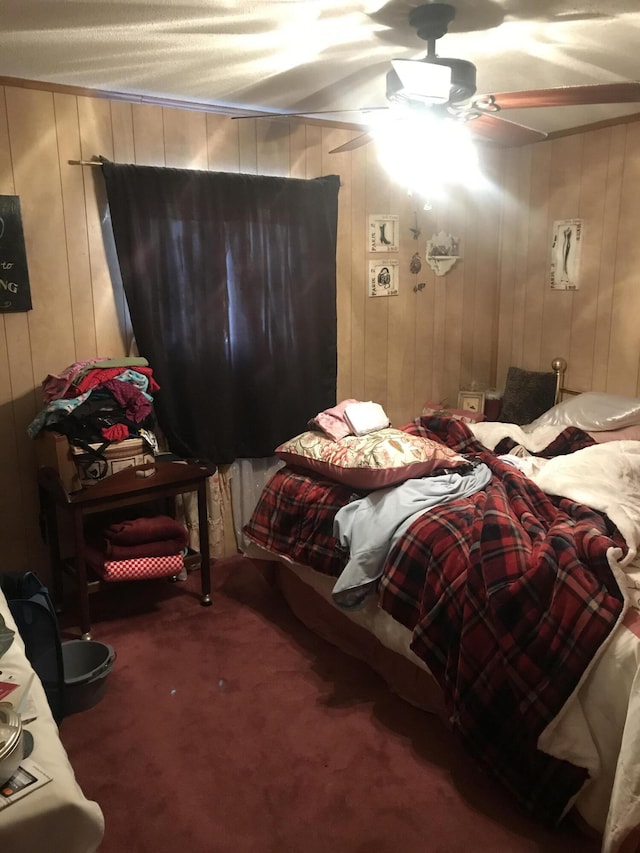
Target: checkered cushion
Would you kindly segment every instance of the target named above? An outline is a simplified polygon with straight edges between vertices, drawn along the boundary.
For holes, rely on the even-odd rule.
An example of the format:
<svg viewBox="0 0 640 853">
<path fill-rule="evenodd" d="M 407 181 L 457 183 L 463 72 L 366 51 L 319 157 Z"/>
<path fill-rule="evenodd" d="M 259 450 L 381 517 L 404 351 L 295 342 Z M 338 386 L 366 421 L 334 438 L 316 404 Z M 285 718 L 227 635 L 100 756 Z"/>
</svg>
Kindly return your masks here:
<svg viewBox="0 0 640 853">
<path fill-rule="evenodd" d="M 106 560 L 102 567 L 94 566 L 104 581 L 124 581 L 146 579 L 177 575 L 182 569 L 185 563 L 181 554 L 172 556 L 158 557 L 148 557 L 124 560 Z"/>
</svg>

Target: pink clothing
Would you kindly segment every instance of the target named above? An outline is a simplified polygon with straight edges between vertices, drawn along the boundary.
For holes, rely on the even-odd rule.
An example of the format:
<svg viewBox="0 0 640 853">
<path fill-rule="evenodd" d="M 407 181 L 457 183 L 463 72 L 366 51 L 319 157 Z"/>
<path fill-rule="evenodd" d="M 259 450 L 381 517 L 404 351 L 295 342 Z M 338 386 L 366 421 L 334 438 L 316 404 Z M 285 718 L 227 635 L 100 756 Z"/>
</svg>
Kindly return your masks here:
<svg viewBox="0 0 640 853">
<path fill-rule="evenodd" d="M 346 420 L 344 415 L 344 411 L 347 405 L 358 402 L 354 399 L 347 399 L 332 407 L 321 412 L 314 418 L 309 421 L 308 425 L 310 429 L 317 429 L 323 432 L 330 438 L 337 441 L 346 436 L 352 434 L 352 428 Z"/>
<path fill-rule="evenodd" d="M 47 404 L 54 400 L 63 398 L 72 384 L 75 378 L 79 375 L 89 366 L 109 359 L 107 357 L 101 357 L 83 361 L 79 361 L 72 364 L 59 374 L 48 374 L 42 383 L 44 403 Z"/>
</svg>

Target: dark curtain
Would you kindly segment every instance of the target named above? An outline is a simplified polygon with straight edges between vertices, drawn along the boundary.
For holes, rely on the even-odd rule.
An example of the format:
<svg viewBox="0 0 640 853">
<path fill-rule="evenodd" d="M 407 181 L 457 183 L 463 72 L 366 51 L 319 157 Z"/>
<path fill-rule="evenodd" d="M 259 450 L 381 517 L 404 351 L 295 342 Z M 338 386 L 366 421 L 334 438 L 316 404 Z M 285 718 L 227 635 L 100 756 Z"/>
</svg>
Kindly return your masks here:
<svg viewBox="0 0 640 853">
<path fill-rule="evenodd" d="M 116 164 L 103 160 L 103 172 L 121 273 L 138 349 L 149 361 L 161 389 L 155 398 L 158 420 L 174 452 L 223 464 L 240 457 L 269 457 L 279 443 L 306 429 L 307 420 L 336 402 L 336 242 L 339 177 L 331 176 L 308 180 Z"/>
</svg>

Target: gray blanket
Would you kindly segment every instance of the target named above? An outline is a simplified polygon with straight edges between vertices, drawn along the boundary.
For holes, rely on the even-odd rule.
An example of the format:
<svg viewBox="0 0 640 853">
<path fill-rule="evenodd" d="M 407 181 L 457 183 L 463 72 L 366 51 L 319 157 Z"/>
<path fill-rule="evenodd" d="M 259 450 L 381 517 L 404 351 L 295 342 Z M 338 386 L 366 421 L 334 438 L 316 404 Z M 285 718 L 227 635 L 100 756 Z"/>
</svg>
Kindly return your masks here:
<svg viewBox="0 0 640 853">
<path fill-rule="evenodd" d="M 370 595 L 374 594 L 387 556 L 394 544 L 421 514 L 437 506 L 475 493 L 486 487 L 491 478 L 491 471 L 483 462 L 466 474 L 454 473 L 408 480 L 398 486 L 374 491 L 365 497 L 351 502 L 337 512 L 334 521 L 333 533 L 342 546 L 349 549 L 350 558 L 332 590 L 333 601 L 343 609 L 350 610 L 362 607 Z"/>
</svg>

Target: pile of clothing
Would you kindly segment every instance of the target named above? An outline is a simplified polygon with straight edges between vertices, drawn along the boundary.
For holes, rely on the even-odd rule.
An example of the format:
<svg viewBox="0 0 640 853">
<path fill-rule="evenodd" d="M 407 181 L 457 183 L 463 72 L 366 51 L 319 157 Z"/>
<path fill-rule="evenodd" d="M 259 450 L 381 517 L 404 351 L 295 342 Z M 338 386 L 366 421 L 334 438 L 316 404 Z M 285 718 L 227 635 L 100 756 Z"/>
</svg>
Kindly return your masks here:
<svg viewBox="0 0 640 853">
<path fill-rule="evenodd" d="M 96 452 L 91 446 L 98 442 L 100 454 L 111 442 L 119 442 L 132 437 L 143 437 L 156 452 L 157 442 L 153 431 L 156 423 L 153 407 L 153 394 L 160 390 L 146 358 L 136 357 L 108 358 L 104 357 L 73 363 L 59 374 L 49 374 L 42 383 L 44 406 L 27 428 L 28 435 L 33 439 L 43 430 L 53 430 L 67 436 L 69 442 L 88 452 Z"/>
<path fill-rule="evenodd" d="M 381 405 L 372 401 L 360 401 L 353 399 L 346 399 L 336 405 L 319 413 L 308 422 L 308 429 L 319 431 L 334 441 L 338 441 L 350 435 L 362 436 L 390 426 L 390 421 L 386 413 Z"/>
<path fill-rule="evenodd" d="M 103 580 L 111 581 L 144 579 L 180 575 L 184 575 L 184 557 L 187 553 L 188 531 L 184 525 L 169 516 L 158 515 L 150 517 L 140 517 L 112 523 L 89 535 L 84 551 L 86 562 Z"/>
</svg>

